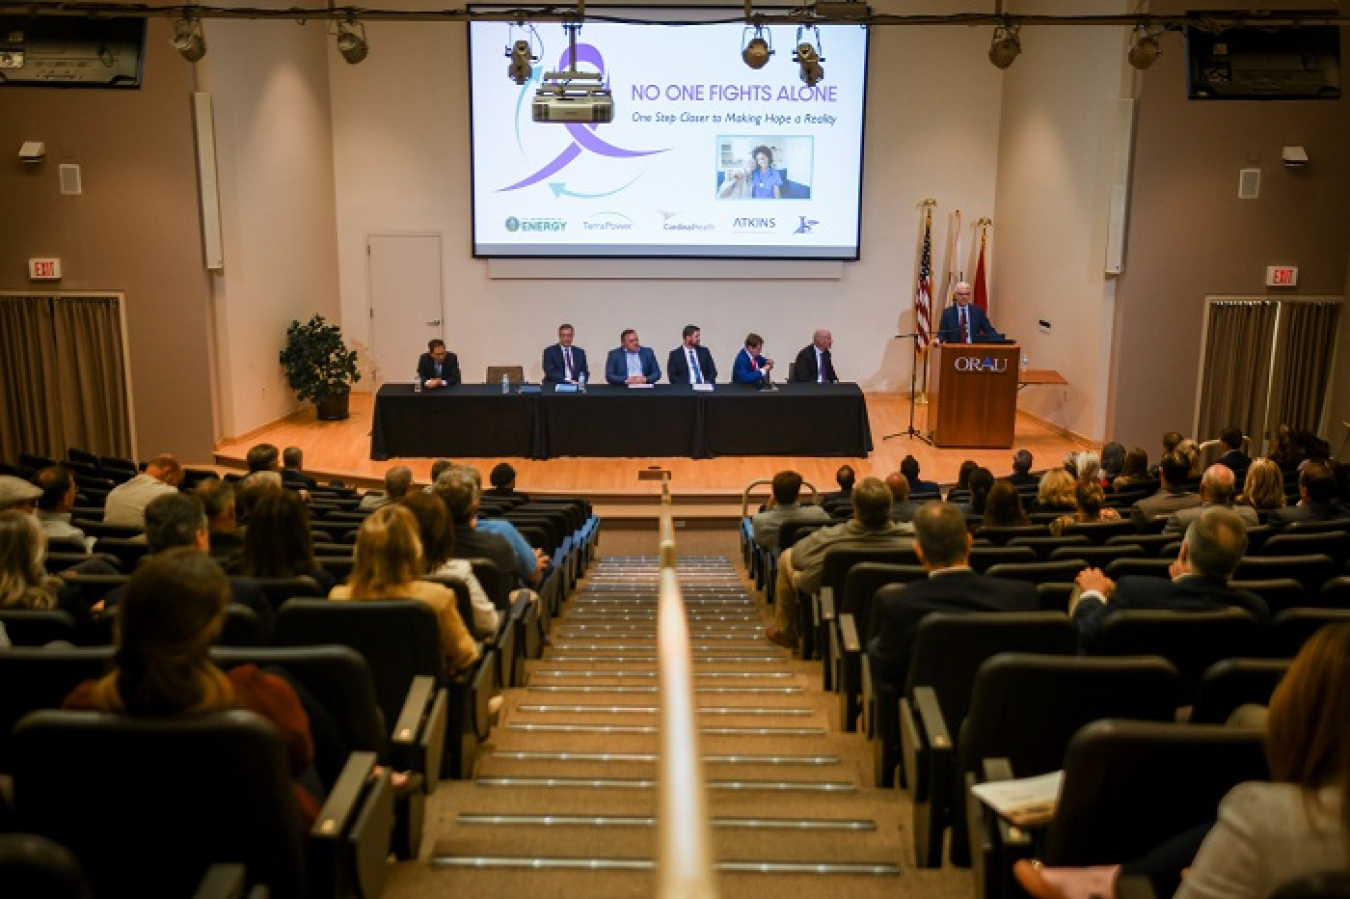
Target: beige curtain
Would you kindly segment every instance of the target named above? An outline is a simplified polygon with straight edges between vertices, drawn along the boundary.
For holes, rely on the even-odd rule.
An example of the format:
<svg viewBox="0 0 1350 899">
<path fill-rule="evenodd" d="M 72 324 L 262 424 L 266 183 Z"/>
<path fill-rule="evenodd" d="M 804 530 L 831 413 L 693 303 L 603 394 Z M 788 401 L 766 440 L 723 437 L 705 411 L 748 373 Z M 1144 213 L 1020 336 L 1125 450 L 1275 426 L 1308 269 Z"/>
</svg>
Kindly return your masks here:
<svg viewBox="0 0 1350 899">
<path fill-rule="evenodd" d="M 1203 371 L 1199 421 L 1196 437 L 1202 440 L 1217 438 L 1222 428 L 1231 424 L 1241 427 L 1244 433 L 1252 437 L 1255 446 L 1260 446 L 1266 416 L 1270 368 L 1278 306 L 1274 301 L 1218 301 L 1210 303 L 1207 341 Z"/>
<path fill-rule="evenodd" d="M 1336 343 L 1341 306 L 1340 302 L 1305 301 L 1284 303 L 1281 348 L 1282 363 L 1278 368 L 1272 392 L 1274 399 L 1272 425 L 1287 424 L 1296 430 L 1304 429 L 1319 433 L 1328 389 L 1331 365 Z"/>
<path fill-rule="evenodd" d="M 5 460 L 14 462 L 21 452 L 58 457 L 65 452 L 62 435 L 59 384 L 66 371 L 57 365 L 58 356 L 52 325 L 51 300 L 43 297 L 0 297 L 0 450 Z"/>
</svg>

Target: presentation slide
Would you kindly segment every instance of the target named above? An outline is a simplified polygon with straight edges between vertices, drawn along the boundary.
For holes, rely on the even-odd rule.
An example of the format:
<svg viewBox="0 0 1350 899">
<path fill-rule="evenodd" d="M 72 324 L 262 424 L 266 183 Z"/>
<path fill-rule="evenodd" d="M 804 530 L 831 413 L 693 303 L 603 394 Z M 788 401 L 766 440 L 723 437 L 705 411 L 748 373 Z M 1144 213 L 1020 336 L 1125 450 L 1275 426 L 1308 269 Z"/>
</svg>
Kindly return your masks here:
<svg viewBox="0 0 1350 899">
<path fill-rule="evenodd" d="M 819 49 L 825 77 L 808 87 L 793 59 L 799 31 L 794 24 L 763 28 L 775 53 L 759 71 L 745 65 L 740 51 L 753 34 L 742 24 L 644 25 L 589 21 L 576 34 L 577 69 L 601 74 L 614 102 L 611 123 L 533 122 L 532 105 L 545 73 L 566 70 L 571 62 L 568 35 L 560 22 L 533 23 L 533 31 L 505 21 L 470 23 L 474 254 L 486 257 L 701 257 L 772 259 L 858 259 L 867 33 L 861 25 L 819 26 Z M 530 80 L 521 86 L 508 76 L 509 48 L 518 40 L 530 39 L 537 57 Z"/>
</svg>

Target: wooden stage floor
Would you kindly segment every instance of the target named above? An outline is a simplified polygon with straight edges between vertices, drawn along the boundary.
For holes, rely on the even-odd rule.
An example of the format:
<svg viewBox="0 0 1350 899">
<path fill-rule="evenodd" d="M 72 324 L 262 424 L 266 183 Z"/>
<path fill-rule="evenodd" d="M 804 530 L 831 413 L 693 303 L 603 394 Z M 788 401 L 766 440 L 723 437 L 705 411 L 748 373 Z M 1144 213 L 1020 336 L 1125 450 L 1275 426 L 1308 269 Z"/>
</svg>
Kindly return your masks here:
<svg viewBox="0 0 1350 899">
<path fill-rule="evenodd" d="M 1011 450 L 938 449 L 903 434 L 909 423 L 909 397 L 890 394 L 866 394 L 874 447 L 868 458 L 757 456 L 697 460 L 686 458 L 560 458 L 540 461 L 524 458 L 455 459 L 475 464 L 485 475 L 499 461 L 509 461 L 518 473 L 517 488 L 526 493 L 566 493 L 597 497 L 650 497 L 659 490 L 654 481 L 639 480 L 638 473 L 655 466 L 669 471 L 673 496 L 687 500 L 723 500 L 739 496 L 749 483 L 790 467 L 823 492 L 836 489 L 834 475 L 839 465 L 850 463 L 860 476 L 883 476 L 898 469 L 901 460 L 911 453 L 919 461 L 923 478 L 953 484 L 963 460 L 971 459 L 1001 476 L 1011 471 Z M 305 469 L 323 481 L 335 478 L 365 486 L 377 486 L 388 468 L 402 463 L 411 467 L 418 482 L 426 483 L 433 459 L 411 458 L 379 462 L 369 459 L 370 437 L 374 400 L 371 394 L 353 394 L 350 419 L 340 422 L 318 422 L 311 408 L 253 432 L 243 439 L 221 441 L 216 450 L 216 464 L 240 469 L 249 446 L 264 442 L 304 449 Z M 1015 448 L 1026 448 L 1034 455 L 1036 471 L 1060 462 L 1066 453 L 1089 447 L 1035 417 L 1019 413 L 1016 420 Z M 925 432 L 926 405 L 919 404 L 915 417 L 916 428 Z"/>
</svg>

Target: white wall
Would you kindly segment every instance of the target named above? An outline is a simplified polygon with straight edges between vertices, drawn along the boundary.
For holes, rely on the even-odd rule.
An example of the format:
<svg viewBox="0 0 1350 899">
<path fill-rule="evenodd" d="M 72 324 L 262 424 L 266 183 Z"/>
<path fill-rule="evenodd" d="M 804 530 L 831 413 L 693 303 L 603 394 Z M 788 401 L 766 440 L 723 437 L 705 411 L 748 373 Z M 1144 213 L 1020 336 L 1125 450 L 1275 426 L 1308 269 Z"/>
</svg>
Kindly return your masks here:
<svg viewBox="0 0 1350 899">
<path fill-rule="evenodd" d="M 207 23 L 208 56 L 199 66 L 198 88 L 213 95 L 224 244 L 225 268 L 212 282 L 216 350 L 219 360 L 218 433 L 235 437 L 288 414 L 298 406 L 285 382 L 278 360 L 288 322 L 318 313 L 339 321 L 331 115 L 326 56 L 337 54 L 322 22 L 293 25 L 216 19 Z"/>
</svg>

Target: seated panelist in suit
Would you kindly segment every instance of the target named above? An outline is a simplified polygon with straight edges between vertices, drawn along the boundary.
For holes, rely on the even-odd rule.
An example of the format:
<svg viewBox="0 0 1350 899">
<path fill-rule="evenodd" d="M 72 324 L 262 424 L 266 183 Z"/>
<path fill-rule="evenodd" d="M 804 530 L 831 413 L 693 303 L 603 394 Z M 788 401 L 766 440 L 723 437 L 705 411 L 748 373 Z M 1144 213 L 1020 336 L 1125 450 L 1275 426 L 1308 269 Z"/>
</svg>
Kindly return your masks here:
<svg viewBox="0 0 1350 899">
<path fill-rule="evenodd" d="M 637 332 L 633 329 L 625 329 L 621 335 L 621 345 L 609 351 L 606 362 L 605 376 L 608 384 L 619 386 L 630 384 L 653 384 L 660 380 L 661 370 L 653 351 L 649 348 L 641 346 Z"/>
<path fill-rule="evenodd" d="M 943 311 L 937 331 L 932 340 L 931 344 L 956 343 L 980 343 L 1003 339 L 1003 335 L 995 329 L 984 310 L 971 303 L 971 285 L 965 282 L 959 282 L 954 289 L 954 303 Z"/>
<path fill-rule="evenodd" d="M 584 376 L 588 381 L 590 377 L 586 354 L 583 348 L 573 346 L 574 329 L 571 324 L 564 323 L 558 327 L 558 343 L 547 347 L 543 352 L 544 384 L 575 383 Z"/>
<path fill-rule="evenodd" d="M 763 346 L 763 339 L 759 334 L 751 333 L 746 336 L 744 347 L 737 355 L 734 362 L 732 378 L 734 382 L 759 386 L 769 382 L 774 361 L 759 354 Z"/>
<path fill-rule="evenodd" d="M 802 349 L 797 356 L 793 367 L 792 378 L 793 382 L 812 383 L 837 383 L 839 379 L 832 364 L 831 352 L 832 342 L 832 335 L 829 330 L 819 329 L 814 332 L 812 344 Z"/>
<path fill-rule="evenodd" d="M 931 501 L 919 507 L 913 521 L 917 539 L 914 550 L 929 573 L 926 579 L 907 584 L 897 596 L 889 597 L 876 609 L 878 623 L 876 635 L 869 641 L 867 650 L 873 676 L 897 690 L 903 689 L 919 624 L 931 612 L 1022 612 L 1039 610 L 1039 598 L 1034 584 L 978 574 L 968 564 L 972 541 L 965 517 L 955 505 L 939 501 Z"/>
<path fill-rule="evenodd" d="M 695 325 L 686 325 L 682 333 L 682 345 L 672 350 L 668 356 L 667 372 L 671 384 L 712 384 L 716 382 L 717 372 L 715 363 L 709 350 L 701 345 L 701 329 Z"/>
<path fill-rule="evenodd" d="M 462 380 L 456 355 L 448 351 L 443 340 L 437 338 L 428 342 L 428 351 L 418 359 L 417 373 L 426 388 L 431 389 L 459 384 Z"/>
</svg>

